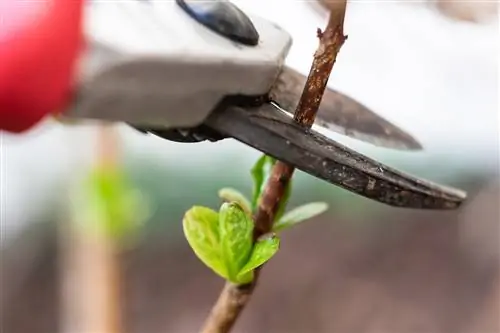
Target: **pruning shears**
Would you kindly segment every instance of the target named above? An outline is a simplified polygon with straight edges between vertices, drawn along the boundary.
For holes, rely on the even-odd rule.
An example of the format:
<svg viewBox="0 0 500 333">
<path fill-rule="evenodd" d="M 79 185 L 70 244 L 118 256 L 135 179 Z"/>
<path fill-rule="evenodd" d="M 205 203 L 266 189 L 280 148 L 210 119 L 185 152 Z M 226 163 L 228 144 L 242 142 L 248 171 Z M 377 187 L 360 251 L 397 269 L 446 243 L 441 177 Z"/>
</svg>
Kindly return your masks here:
<svg viewBox="0 0 500 333">
<path fill-rule="evenodd" d="M 307 78 L 284 63 L 292 43 L 292 37 L 279 26 L 262 18 L 245 13 L 229 1 L 221 0 L 204 1 L 188 0 L 164 1 L 88 1 L 46 0 L 60 7 L 60 17 L 73 15 L 73 22 L 82 22 L 83 30 L 77 34 L 78 24 L 65 29 L 68 47 L 63 48 L 66 57 L 59 56 L 60 69 L 53 65 L 61 79 L 52 92 L 54 103 L 46 103 L 46 110 L 39 110 L 37 115 L 49 112 L 48 107 L 62 109 L 62 117 L 126 123 L 135 129 L 173 141 L 190 143 L 233 138 L 270 156 L 288 163 L 309 174 L 363 196 L 393 206 L 423 209 L 456 209 L 467 196 L 464 192 L 432 183 L 400 172 L 346 147 L 312 129 L 306 130 L 293 121 L 293 115 Z M 350 97 L 328 88 L 323 97 L 315 125 L 383 147 L 407 150 L 421 150 L 421 145 L 412 136 Z M 3 91 L 0 83 L 0 107 L 19 104 L 18 119 L 30 109 Z M 18 64 L 12 56 L 11 64 Z M 5 83 L 12 92 L 16 90 Z M 25 130 L 18 126 L 17 132 Z M 3 73 L 0 66 L 0 80 Z"/>
</svg>

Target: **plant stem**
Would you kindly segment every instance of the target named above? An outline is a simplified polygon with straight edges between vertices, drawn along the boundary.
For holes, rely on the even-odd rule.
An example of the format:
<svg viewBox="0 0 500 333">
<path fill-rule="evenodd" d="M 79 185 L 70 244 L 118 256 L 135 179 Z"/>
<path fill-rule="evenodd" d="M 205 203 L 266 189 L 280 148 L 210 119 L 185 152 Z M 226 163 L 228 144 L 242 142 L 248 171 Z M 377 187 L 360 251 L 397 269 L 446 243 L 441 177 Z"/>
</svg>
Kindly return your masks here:
<svg viewBox="0 0 500 333">
<path fill-rule="evenodd" d="M 330 5 L 330 17 L 324 33 L 318 29 L 319 47 L 315 53 L 313 62 L 301 98 L 294 115 L 294 120 L 306 128 L 310 128 L 313 124 L 332 69 L 338 53 L 346 39 L 343 29 L 346 6 L 346 0 L 340 0 Z M 201 333 L 225 333 L 229 332 L 248 302 L 255 288 L 259 275 L 261 267 L 255 271 L 255 279 L 250 285 L 238 286 L 227 283 L 221 293 L 202 329 Z M 254 239 L 271 231 L 275 215 L 285 192 L 286 187 L 293 175 L 294 167 L 277 160 L 272 170 L 260 200 L 258 209 L 254 217 L 255 229 Z"/>
<path fill-rule="evenodd" d="M 62 268 L 63 284 L 62 289 L 63 306 L 62 331 L 67 333 L 76 332 L 95 332 L 118 333 L 122 331 L 120 314 L 121 294 L 121 285 L 120 266 L 118 254 L 119 248 L 112 238 L 106 235 L 90 232 L 80 225 L 88 224 L 85 214 L 81 214 L 77 211 L 72 211 L 70 222 L 62 227 L 63 263 Z M 95 167 L 104 168 L 111 167 L 119 163 L 120 143 L 118 134 L 113 126 L 101 125 L 96 128 L 96 154 L 94 162 Z"/>
<path fill-rule="evenodd" d="M 69 226 L 63 235 L 64 239 L 63 278 L 63 308 L 62 333 L 83 332 L 96 332 L 117 333 L 121 332 L 120 321 L 120 292 L 121 286 L 120 269 L 115 248 L 108 239 L 104 239 L 81 232 L 74 226 Z"/>
</svg>

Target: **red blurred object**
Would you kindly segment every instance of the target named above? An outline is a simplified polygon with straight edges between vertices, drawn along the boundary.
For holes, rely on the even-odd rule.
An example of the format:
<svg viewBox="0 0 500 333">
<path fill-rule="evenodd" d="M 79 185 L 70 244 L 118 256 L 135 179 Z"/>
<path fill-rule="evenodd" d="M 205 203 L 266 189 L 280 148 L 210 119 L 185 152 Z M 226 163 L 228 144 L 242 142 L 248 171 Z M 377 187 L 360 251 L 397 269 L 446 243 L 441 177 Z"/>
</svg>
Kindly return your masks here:
<svg viewBox="0 0 500 333">
<path fill-rule="evenodd" d="M 78 54 L 83 46 L 82 19 L 84 0 L 43 0 L 33 1 L 11 0 L 0 0 L 0 130 L 18 133 L 28 130 L 39 122 L 48 114 L 53 113 L 63 108 L 69 97 L 73 83 L 73 75 Z"/>
</svg>

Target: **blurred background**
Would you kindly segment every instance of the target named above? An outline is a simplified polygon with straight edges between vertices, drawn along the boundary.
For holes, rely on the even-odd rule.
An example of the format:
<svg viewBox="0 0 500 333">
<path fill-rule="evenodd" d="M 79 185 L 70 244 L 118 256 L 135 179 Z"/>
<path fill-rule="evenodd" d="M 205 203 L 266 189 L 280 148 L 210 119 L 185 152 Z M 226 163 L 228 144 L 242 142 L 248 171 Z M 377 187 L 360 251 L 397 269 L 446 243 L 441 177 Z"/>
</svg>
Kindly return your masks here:
<svg viewBox="0 0 500 333">
<path fill-rule="evenodd" d="M 290 207 L 314 200 L 328 201 L 331 210 L 319 217 L 284 234 L 280 251 L 265 269 L 254 297 L 233 332 L 440 333 L 500 333 L 499 219 L 498 18 L 496 2 L 422 1 L 357 1 L 348 6 L 345 30 L 349 37 L 340 53 L 328 85 L 357 99 L 420 139 L 426 150 L 409 153 L 378 148 L 338 135 L 328 134 L 340 142 L 401 170 L 468 191 L 468 200 L 460 210 L 451 212 L 416 211 L 392 208 L 363 199 L 298 172 Z M 61 233 L 72 218 L 67 212 L 68 189 L 95 157 L 96 128 L 92 126 L 65 126 L 49 121 L 23 136 L 1 135 L 1 310 L 3 333 L 48 332 L 97 333 L 101 331 L 66 324 L 69 311 L 72 297 L 83 299 L 97 308 L 103 280 L 120 290 L 114 305 L 121 313 L 119 332 L 197 332 L 224 283 L 197 260 L 182 235 L 182 214 L 194 204 L 218 208 L 217 189 L 230 186 L 251 194 L 250 169 L 260 153 L 234 141 L 185 145 L 166 141 L 131 130 L 125 126 L 116 126 L 120 156 L 133 185 L 150 200 L 151 215 L 141 230 L 141 238 L 114 257 L 117 275 L 109 280 L 96 278 L 87 272 L 104 268 L 109 262 L 99 265 L 99 246 L 75 241 Z M 274 21 L 292 34 L 294 41 L 287 63 L 303 73 L 307 73 L 317 44 L 315 28 L 326 26 L 327 12 L 319 2 L 274 0 L 260 1 L 233 1 L 242 9 Z"/>
</svg>

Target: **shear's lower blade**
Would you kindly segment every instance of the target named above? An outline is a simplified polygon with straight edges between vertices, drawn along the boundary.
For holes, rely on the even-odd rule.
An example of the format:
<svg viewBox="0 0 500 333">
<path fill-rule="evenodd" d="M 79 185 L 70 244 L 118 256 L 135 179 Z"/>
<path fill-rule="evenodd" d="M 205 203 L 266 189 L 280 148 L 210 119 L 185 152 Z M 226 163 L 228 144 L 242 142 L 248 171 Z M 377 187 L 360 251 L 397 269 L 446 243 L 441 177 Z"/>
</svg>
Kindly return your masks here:
<svg viewBox="0 0 500 333">
<path fill-rule="evenodd" d="M 312 130 L 305 130 L 271 104 L 267 104 L 258 108 L 250 109 L 231 107 L 214 112 L 207 120 L 205 124 L 220 133 L 236 139 L 267 154 L 292 165 L 301 170 L 326 181 L 368 198 L 393 206 L 423 209 L 455 209 L 462 203 L 466 196 L 464 192 L 435 184 L 404 174 L 347 148 L 340 144 Z"/>
</svg>

